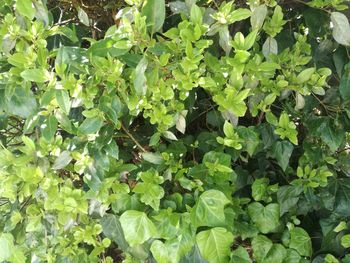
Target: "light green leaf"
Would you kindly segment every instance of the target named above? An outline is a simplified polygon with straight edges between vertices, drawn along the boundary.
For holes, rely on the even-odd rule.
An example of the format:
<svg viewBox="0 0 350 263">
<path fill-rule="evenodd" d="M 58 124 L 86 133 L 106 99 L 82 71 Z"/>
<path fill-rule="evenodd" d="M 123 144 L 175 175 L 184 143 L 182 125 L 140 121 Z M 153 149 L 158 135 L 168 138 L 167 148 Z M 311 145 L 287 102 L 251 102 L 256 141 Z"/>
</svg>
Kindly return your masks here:
<svg viewBox="0 0 350 263">
<path fill-rule="evenodd" d="M 252 262 L 248 253 L 246 249 L 241 246 L 240 245 L 237 249 L 232 252 L 232 261 L 233 263 L 237 262 L 242 263 L 250 263 Z"/>
<path fill-rule="evenodd" d="M 69 151 L 63 151 L 57 158 L 54 163 L 52 167 L 55 170 L 63 169 L 65 167 L 71 162 L 72 158 Z"/>
<path fill-rule="evenodd" d="M 211 263 L 228 263 L 228 257 L 230 253 L 230 247 L 233 242 L 233 238 L 234 238 L 233 234 L 229 232 L 225 229 L 220 227 L 216 227 L 206 231 L 199 232 L 196 236 L 196 241 L 199 248 L 200 252 L 204 259 Z"/>
<path fill-rule="evenodd" d="M 308 234 L 304 229 L 299 227 L 294 227 L 290 232 L 291 237 L 289 247 L 295 249 L 300 255 L 305 256 L 311 256 L 312 254 L 312 245 L 311 240 Z"/>
<path fill-rule="evenodd" d="M 337 12 L 332 12 L 331 15 L 331 21 L 333 25 L 333 32 L 332 30 L 333 37 L 338 43 L 343 45 L 348 46 L 350 45 L 350 26 L 349 22 L 347 18 L 343 13 Z"/>
<path fill-rule="evenodd" d="M 341 241 L 341 245 L 346 248 L 349 248 L 350 246 L 350 234 L 345 234 L 347 235 L 342 236 Z"/>
<path fill-rule="evenodd" d="M 30 81 L 39 83 L 43 83 L 49 81 L 50 79 L 50 74 L 46 69 L 42 69 L 42 68 L 40 69 L 29 69 L 25 70 L 20 74 L 22 78 L 26 80 L 26 81 Z"/>
<path fill-rule="evenodd" d="M 34 17 L 36 12 L 32 2 L 32 0 L 16 0 L 16 9 L 19 13 L 20 14 L 30 19 L 31 21 Z"/>
<path fill-rule="evenodd" d="M 143 96 L 146 94 L 147 90 L 147 85 L 146 81 L 145 72 L 147 68 L 148 62 L 146 58 L 147 57 L 143 57 L 138 64 L 135 70 L 134 89 L 135 87 L 136 94 L 139 96 Z"/>
<path fill-rule="evenodd" d="M 142 9 L 142 16 L 146 16 L 146 22 L 149 27 L 149 30 L 152 34 L 159 31 L 162 27 L 165 19 L 165 1 L 163 0 L 147 0 L 145 4 Z"/>
<path fill-rule="evenodd" d="M 8 260 L 11 256 L 13 252 L 14 248 L 14 243 L 13 245 L 14 240 L 12 235 L 8 233 L 2 233 L 0 236 L 0 262 L 2 262 Z"/>
<path fill-rule="evenodd" d="M 262 48 L 263 56 L 264 54 L 265 58 L 269 58 L 270 54 L 275 54 L 275 56 L 278 52 L 278 45 L 276 40 L 275 39 L 275 38 L 269 36 L 264 43 Z"/>
<path fill-rule="evenodd" d="M 225 220 L 224 207 L 230 202 L 225 195 L 221 192 L 217 190 L 208 190 L 201 194 L 196 204 L 191 212 L 191 217 L 192 223 L 196 226 L 220 226 L 224 224 Z"/>
<path fill-rule="evenodd" d="M 191 8 L 190 17 L 191 21 L 195 24 L 201 25 L 202 23 L 202 18 L 203 20 L 202 13 L 200 7 L 199 7 L 195 4 L 193 4 Z"/>
<path fill-rule="evenodd" d="M 317 70 L 314 68 L 308 68 L 299 73 L 297 77 L 296 76 L 297 82 L 298 84 L 302 84 L 308 81 L 315 72 Z"/>
<path fill-rule="evenodd" d="M 47 141 L 51 141 L 53 138 L 57 130 L 58 122 L 55 116 L 49 116 L 44 123 L 42 127 L 42 132 L 43 136 Z"/>
<path fill-rule="evenodd" d="M 90 24 L 89 18 L 86 12 L 80 7 L 77 8 L 79 21 L 86 26 L 89 26 Z"/>
<path fill-rule="evenodd" d="M 252 203 L 248 206 L 248 213 L 251 219 L 261 232 L 265 234 L 268 233 L 273 232 L 278 226 L 279 225 L 280 209 L 278 204 L 274 203 L 268 204 L 265 208 L 261 203 L 256 202 Z"/>
<path fill-rule="evenodd" d="M 251 15 L 250 21 L 253 29 L 260 29 L 262 26 L 266 17 L 267 13 L 267 8 L 265 4 L 262 4 L 254 9 Z"/>
<path fill-rule="evenodd" d="M 68 115 L 70 111 L 71 105 L 71 103 L 68 92 L 66 90 L 58 89 L 60 90 L 56 90 L 56 99 L 59 106 L 64 112 L 65 113 Z"/>
<path fill-rule="evenodd" d="M 121 225 L 124 233 L 126 241 L 132 246 L 138 245 L 143 243 L 149 239 L 157 236 L 157 231 L 155 226 L 151 220 L 147 216 L 144 212 L 137 211 L 133 210 L 128 210 L 121 215 L 120 220 Z"/>
<path fill-rule="evenodd" d="M 103 121 L 101 117 L 94 117 L 92 118 L 86 118 L 79 127 L 79 132 L 85 135 L 92 134 L 96 133 L 102 127 L 103 123 Z"/>
</svg>

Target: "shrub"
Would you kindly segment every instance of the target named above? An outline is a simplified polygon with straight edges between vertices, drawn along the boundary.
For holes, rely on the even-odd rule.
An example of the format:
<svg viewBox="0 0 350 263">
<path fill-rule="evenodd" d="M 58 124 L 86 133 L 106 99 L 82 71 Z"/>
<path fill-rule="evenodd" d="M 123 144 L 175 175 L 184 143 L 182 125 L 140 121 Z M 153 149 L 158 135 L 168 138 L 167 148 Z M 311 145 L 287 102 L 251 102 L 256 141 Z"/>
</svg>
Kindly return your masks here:
<svg viewBox="0 0 350 263">
<path fill-rule="evenodd" d="M 343 0 L 281 1 L 200 1 L 192 0 L 167 2 L 163 0 L 79 1 L 1 0 L 0 52 L 0 262 L 158 262 L 162 263 L 208 262 L 213 263 L 236 262 L 279 263 L 324 262 L 349 262 L 350 174 L 349 137 L 350 119 L 350 72 L 348 48 L 350 44 L 350 26 L 346 16 L 347 2 Z"/>
</svg>

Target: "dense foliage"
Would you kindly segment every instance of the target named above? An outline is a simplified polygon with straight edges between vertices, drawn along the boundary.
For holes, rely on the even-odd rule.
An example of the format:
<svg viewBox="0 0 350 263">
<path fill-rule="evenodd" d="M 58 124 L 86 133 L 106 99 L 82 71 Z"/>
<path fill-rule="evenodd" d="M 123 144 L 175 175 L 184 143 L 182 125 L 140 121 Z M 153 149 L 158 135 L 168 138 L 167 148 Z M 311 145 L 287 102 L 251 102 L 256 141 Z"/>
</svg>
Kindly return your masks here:
<svg viewBox="0 0 350 263">
<path fill-rule="evenodd" d="M 347 0 L 298 0 L 198 1 L 194 0 L 178 1 L 150 0 L 96 1 L 0 0 L 0 262 L 160 262 L 259 263 L 350 262 L 350 65 L 349 61 L 350 27 L 347 17 Z"/>
</svg>

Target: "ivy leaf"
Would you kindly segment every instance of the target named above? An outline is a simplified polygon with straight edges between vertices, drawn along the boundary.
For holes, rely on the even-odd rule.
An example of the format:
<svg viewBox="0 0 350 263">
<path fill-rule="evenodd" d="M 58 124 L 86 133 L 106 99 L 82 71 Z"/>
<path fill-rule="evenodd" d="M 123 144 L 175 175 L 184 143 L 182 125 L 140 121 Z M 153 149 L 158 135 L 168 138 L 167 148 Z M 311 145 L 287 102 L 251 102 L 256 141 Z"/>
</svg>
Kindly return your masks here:
<svg viewBox="0 0 350 263">
<path fill-rule="evenodd" d="M 196 242 L 200 251 L 200 252 L 204 259 L 211 263 L 224 263 L 228 262 L 228 257 L 230 253 L 230 247 L 233 242 L 233 238 L 234 238 L 233 234 L 229 232 L 225 229 L 220 227 L 216 227 L 206 231 L 199 232 L 196 236 Z"/>
<path fill-rule="evenodd" d="M 135 70 L 134 89 L 135 87 L 136 94 L 139 96 L 143 96 L 146 94 L 147 90 L 147 86 L 146 81 L 145 72 L 147 68 L 148 62 L 146 58 L 147 57 L 143 57 L 138 64 Z"/>
<path fill-rule="evenodd" d="M 34 17 L 36 12 L 33 5 L 32 0 L 16 0 L 16 9 L 19 13 L 20 14 L 30 19 L 31 21 Z"/>
<path fill-rule="evenodd" d="M 299 227 L 294 227 L 290 232 L 291 237 L 289 247 L 295 249 L 300 255 L 305 256 L 311 256 L 312 252 L 312 245 L 311 240 L 308 234 L 304 229 Z"/>
<path fill-rule="evenodd" d="M 181 263 L 208 263 L 201 255 L 199 249 L 197 245 L 195 245 L 189 253 L 184 256 L 180 262 Z"/>
<path fill-rule="evenodd" d="M 300 197 L 301 192 L 302 194 L 303 188 L 298 186 L 285 185 L 287 186 L 283 186 L 279 187 L 277 194 L 277 200 L 280 206 L 280 212 L 281 216 L 287 212 L 289 211 L 293 211 L 293 208 L 295 208 Z"/>
<path fill-rule="evenodd" d="M 150 249 L 153 255 L 157 262 L 157 263 L 180 262 L 180 259 L 184 257 L 184 255 L 190 251 L 194 243 L 194 241 L 189 236 L 185 234 L 186 235 L 181 235 L 177 238 L 165 241 L 165 243 L 162 242 L 158 240 L 155 240 L 152 244 L 151 248 Z"/>
<path fill-rule="evenodd" d="M 191 212 L 191 219 L 193 224 L 198 227 L 201 226 L 220 226 L 225 223 L 225 219 L 224 208 L 226 204 L 230 203 L 226 196 L 221 192 L 217 190 L 208 190 L 201 194 L 196 204 L 193 208 Z"/>
<path fill-rule="evenodd" d="M 257 235 L 259 236 L 253 238 L 252 243 L 252 247 L 254 256 L 258 263 L 259 262 L 263 262 L 264 258 L 265 258 L 272 247 L 273 245 L 272 241 L 265 236 L 261 235 Z"/>
<path fill-rule="evenodd" d="M 282 142 L 279 141 L 275 143 L 273 147 L 273 152 L 276 159 L 281 168 L 285 171 L 289 163 L 289 160 L 292 154 L 294 147 L 290 142 L 286 141 L 282 141 Z"/>
<path fill-rule="evenodd" d="M 155 226 L 151 220 L 147 216 L 144 212 L 137 211 L 133 210 L 128 210 L 121 215 L 120 220 L 121 225 L 124 233 L 126 241 L 128 242 L 130 246 L 133 246 L 142 244 L 149 239 L 157 236 L 157 231 Z"/>
<path fill-rule="evenodd" d="M 346 46 L 350 45 L 350 27 L 349 22 L 346 16 L 343 14 L 339 12 L 332 12 L 331 15 L 331 21 L 333 25 L 333 32 L 332 30 L 333 37 L 338 43 Z"/>
<path fill-rule="evenodd" d="M 280 209 L 278 204 L 274 203 L 268 204 L 265 208 L 261 203 L 256 202 L 252 203 L 248 206 L 248 213 L 254 223 L 263 234 L 269 233 L 273 231 L 278 227 L 279 223 L 280 213 Z"/>
<path fill-rule="evenodd" d="M 246 249 L 241 246 L 240 245 L 237 249 L 232 252 L 232 262 L 247 263 L 251 263 L 252 261 Z"/>
<path fill-rule="evenodd" d="M 147 0 L 145 5 L 143 7 L 141 12 L 142 16 L 146 16 L 146 22 L 149 28 L 149 30 L 152 34 L 159 31 L 162 27 L 165 19 L 165 1 L 163 0 Z"/>
<path fill-rule="evenodd" d="M 129 247 L 125 239 L 122 227 L 120 222 L 117 216 L 115 215 L 109 214 L 105 214 L 101 220 L 101 223 L 103 230 L 104 235 L 115 242 L 116 242 L 117 246 L 123 250 L 125 250 Z"/>
</svg>

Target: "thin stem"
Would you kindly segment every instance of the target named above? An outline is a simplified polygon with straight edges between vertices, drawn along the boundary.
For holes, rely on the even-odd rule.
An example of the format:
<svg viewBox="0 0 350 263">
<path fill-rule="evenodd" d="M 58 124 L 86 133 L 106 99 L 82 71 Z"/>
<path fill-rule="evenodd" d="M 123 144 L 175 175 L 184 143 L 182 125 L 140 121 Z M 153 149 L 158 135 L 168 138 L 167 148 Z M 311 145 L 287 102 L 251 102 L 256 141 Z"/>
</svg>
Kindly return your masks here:
<svg viewBox="0 0 350 263">
<path fill-rule="evenodd" d="M 125 127 L 121 122 L 121 127 L 123 130 L 130 138 L 136 145 L 141 151 L 146 152 L 148 152 L 145 149 L 135 138 Z"/>
</svg>

